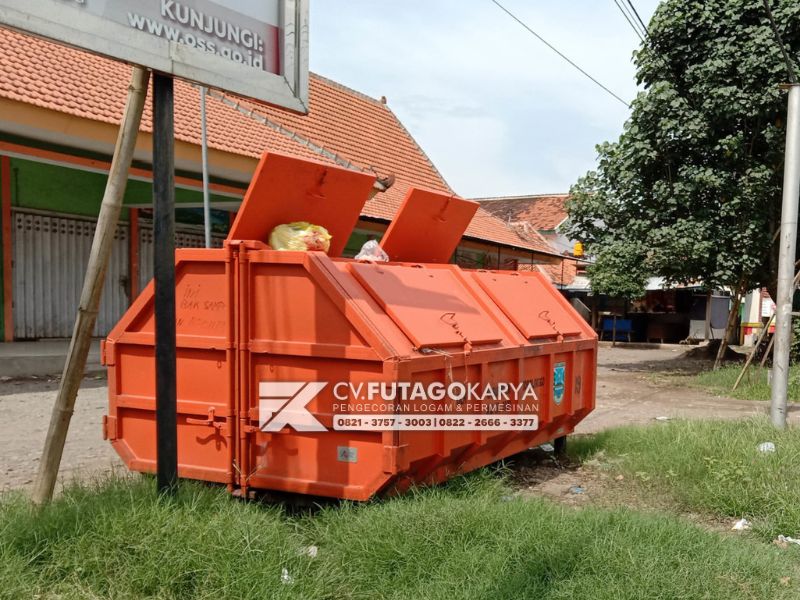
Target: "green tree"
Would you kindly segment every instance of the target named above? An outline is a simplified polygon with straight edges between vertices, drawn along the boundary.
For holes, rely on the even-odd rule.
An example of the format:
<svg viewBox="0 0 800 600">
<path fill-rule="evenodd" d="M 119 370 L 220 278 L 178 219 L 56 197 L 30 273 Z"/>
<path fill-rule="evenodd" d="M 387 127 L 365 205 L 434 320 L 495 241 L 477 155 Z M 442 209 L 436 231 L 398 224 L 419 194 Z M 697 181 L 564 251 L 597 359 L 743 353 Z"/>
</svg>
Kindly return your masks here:
<svg viewBox="0 0 800 600">
<path fill-rule="evenodd" d="M 671 284 L 701 282 L 710 289 L 724 287 L 743 290 L 765 285 L 774 291 L 778 249 L 773 239 L 779 222 L 785 129 L 785 93 L 778 86 L 787 79 L 787 69 L 761 0 L 664 0 L 649 23 L 649 36 L 634 56 L 638 82 L 643 89 L 632 103 L 632 112 L 618 141 L 598 145 L 598 168 L 584 176 L 572 188 L 566 234 L 585 243 L 588 252 L 598 258 L 589 271 L 595 292 L 632 296 L 641 291 L 648 276 L 662 276 Z M 784 0 L 771 8 L 789 55 L 795 59 L 800 51 L 800 2 Z"/>
</svg>

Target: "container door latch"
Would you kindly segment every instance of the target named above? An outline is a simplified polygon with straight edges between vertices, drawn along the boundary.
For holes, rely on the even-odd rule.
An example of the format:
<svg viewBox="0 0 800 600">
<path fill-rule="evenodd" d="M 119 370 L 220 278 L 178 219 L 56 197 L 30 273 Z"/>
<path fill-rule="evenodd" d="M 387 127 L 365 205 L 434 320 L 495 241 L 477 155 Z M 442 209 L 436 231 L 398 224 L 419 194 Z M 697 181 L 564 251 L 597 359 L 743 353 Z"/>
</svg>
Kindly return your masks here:
<svg viewBox="0 0 800 600">
<path fill-rule="evenodd" d="M 208 415 L 207 419 L 186 417 L 186 424 L 203 425 L 213 427 L 221 433 L 227 433 L 227 423 L 215 420 L 215 407 L 208 408 Z"/>
</svg>

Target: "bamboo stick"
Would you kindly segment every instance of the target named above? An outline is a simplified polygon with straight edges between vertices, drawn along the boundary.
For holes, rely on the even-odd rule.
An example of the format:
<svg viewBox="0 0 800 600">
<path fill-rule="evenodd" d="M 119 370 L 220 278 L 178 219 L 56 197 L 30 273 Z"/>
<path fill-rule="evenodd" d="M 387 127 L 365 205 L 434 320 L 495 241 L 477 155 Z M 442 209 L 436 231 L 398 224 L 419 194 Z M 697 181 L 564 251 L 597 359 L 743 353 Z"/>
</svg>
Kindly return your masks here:
<svg viewBox="0 0 800 600">
<path fill-rule="evenodd" d="M 731 391 L 735 391 L 740 383 L 744 375 L 752 362 L 756 352 L 764 338 L 768 332 L 771 325 L 775 318 L 775 313 L 773 313 L 763 330 L 762 330 L 756 343 L 753 349 L 749 354 L 747 359 Z M 774 338 L 771 339 L 766 352 L 762 358 L 761 364 L 762 368 L 772 347 Z M 793 282 L 793 290 L 800 282 L 800 272 L 796 272 Z M 797 267 L 798 263 L 794 265 Z"/>
<path fill-rule="evenodd" d="M 756 343 L 753 348 L 753 349 L 748 355 L 748 357 L 742 369 L 733 386 L 731 391 L 735 391 L 740 383 L 743 377 L 753 360 L 757 351 L 760 346 L 774 319 L 774 315 L 772 315 L 765 326 L 760 333 Z"/>
<path fill-rule="evenodd" d="M 118 222 L 147 92 L 150 72 L 140 67 L 134 67 L 128 93 L 126 105 L 117 140 L 95 232 L 72 337 L 52 414 L 32 496 L 33 503 L 41 505 L 49 502 L 52 498 L 77 393 L 82 379 L 91 342 L 109 259 Z"/>
</svg>

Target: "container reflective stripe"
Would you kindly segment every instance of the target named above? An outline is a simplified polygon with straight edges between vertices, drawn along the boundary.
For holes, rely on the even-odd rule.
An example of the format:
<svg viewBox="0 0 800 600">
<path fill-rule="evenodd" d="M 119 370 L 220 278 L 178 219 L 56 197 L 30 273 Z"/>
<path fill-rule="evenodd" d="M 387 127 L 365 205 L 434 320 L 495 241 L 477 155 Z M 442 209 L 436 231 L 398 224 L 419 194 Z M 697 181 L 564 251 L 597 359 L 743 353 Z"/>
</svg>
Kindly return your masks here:
<svg viewBox="0 0 800 600">
<path fill-rule="evenodd" d="M 13 306 L 15 339 L 26 339 L 71 336 L 95 229 L 96 219 L 68 217 L 31 211 L 13 210 Z M 128 225 L 121 224 L 116 233 L 94 335 L 106 335 L 128 307 L 127 289 L 128 255 Z"/>
</svg>

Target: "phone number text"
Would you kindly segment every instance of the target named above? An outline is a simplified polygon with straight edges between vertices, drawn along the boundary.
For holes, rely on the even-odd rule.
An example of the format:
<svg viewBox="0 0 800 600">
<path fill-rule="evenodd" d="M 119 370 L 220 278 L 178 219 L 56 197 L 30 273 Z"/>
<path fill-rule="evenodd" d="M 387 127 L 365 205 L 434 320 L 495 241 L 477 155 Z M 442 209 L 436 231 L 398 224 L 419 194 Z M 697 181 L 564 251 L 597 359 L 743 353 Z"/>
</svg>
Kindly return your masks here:
<svg viewBox="0 0 800 600">
<path fill-rule="evenodd" d="M 339 431 L 380 431 L 389 430 L 408 431 L 459 430 L 482 431 L 504 430 L 509 431 L 532 431 L 538 429 L 538 415 L 513 415 L 479 414 L 451 415 L 427 414 L 401 415 L 371 414 L 336 414 L 333 419 L 333 429 Z"/>
</svg>

